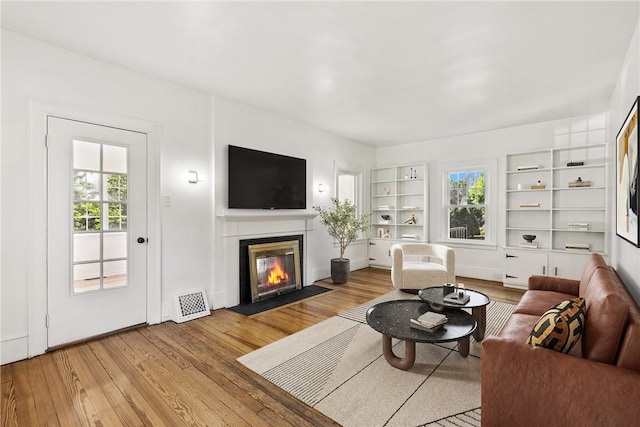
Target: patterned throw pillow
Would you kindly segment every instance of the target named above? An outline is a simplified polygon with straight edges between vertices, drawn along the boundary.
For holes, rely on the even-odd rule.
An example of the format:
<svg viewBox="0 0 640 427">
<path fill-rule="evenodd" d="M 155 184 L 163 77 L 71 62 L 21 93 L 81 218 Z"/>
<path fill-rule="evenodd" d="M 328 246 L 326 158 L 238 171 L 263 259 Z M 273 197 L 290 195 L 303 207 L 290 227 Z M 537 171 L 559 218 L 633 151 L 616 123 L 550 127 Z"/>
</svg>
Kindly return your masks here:
<svg viewBox="0 0 640 427">
<path fill-rule="evenodd" d="M 584 298 L 574 298 L 574 299 L 563 301 L 547 310 L 540 318 L 534 327 L 526 343 L 532 346 L 538 346 L 559 351 L 564 353 L 568 353 L 580 338 L 585 325 L 586 315 L 586 308 Z"/>
</svg>

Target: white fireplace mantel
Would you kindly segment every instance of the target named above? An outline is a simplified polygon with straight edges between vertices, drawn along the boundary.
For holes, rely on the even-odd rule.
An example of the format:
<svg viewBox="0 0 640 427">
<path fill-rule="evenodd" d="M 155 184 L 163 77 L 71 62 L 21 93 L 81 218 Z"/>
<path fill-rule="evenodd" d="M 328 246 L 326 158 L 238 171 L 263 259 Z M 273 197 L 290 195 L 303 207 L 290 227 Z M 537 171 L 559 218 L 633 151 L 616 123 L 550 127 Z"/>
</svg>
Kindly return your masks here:
<svg viewBox="0 0 640 427">
<path fill-rule="evenodd" d="M 224 301 L 223 306 L 229 307 L 239 304 L 239 240 L 244 239 L 260 238 L 295 234 L 300 234 L 304 235 L 303 244 L 303 266 L 303 285 L 307 283 L 307 260 L 308 252 L 307 248 L 309 232 L 313 230 L 314 219 L 318 213 L 312 210 L 243 210 L 227 209 L 216 212 L 216 217 L 221 223 L 221 232 L 223 243 L 223 267 L 225 280 L 221 287 L 222 295 L 220 295 Z"/>
<path fill-rule="evenodd" d="M 290 220 L 297 220 L 302 219 L 306 220 L 315 218 L 318 215 L 316 211 L 310 210 L 248 210 L 227 209 L 217 212 L 216 216 L 224 221 L 267 221 Z"/>
</svg>

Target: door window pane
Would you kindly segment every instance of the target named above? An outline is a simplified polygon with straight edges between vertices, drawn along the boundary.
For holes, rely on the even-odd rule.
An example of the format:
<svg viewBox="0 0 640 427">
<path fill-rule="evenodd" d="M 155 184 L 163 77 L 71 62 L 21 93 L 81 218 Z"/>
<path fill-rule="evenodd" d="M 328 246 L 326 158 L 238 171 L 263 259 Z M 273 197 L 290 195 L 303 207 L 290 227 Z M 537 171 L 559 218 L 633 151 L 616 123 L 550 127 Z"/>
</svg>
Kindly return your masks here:
<svg viewBox="0 0 640 427">
<path fill-rule="evenodd" d="M 73 142 L 73 169 L 80 169 L 96 171 L 100 171 L 101 155 L 100 153 L 101 149 L 101 144 L 75 140 Z"/>
<path fill-rule="evenodd" d="M 73 163 L 74 167 L 73 192 L 73 292 L 80 293 L 127 286 L 127 259 L 128 246 L 127 221 L 127 201 L 128 193 L 127 158 L 128 150 L 124 147 L 75 140 L 73 144 Z"/>
<path fill-rule="evenodd" d="M 127 197 L 127 175 L 109 174 L 104 174 L 104 183 L 103 188 L 105 189 L 105 193 L 104 198 L 110 201 L 126 201 Z"/>
<path fill-rule="evenodd" d="M 95 261 L 100 259 L 100 243 L 101 233 L 75 233 L 73 237 L 73 261 L 78 262 Z"/>
<path fill-rule="evenodd" d="M 111 230 L 126 230 L 127 218 L 127 205 L 123 203 L 109 203 L 104 205 L 107 216 L 107 225 L 104 229 Z"/>
<path fill-rule="evenodd" d="M 100 203 L 82 202 L 74 203 L 74 231 L 80 232 L 83 231 L 97 231 L 101 229 L 101 220 Z"/>
<path fill-rule="evenodd" d="M 100 196 L 100 174 L 95 172 L 91 172 L 84 170 L 76 170 L 74 174 L 74 189 L 73 196 L 75 200 L 99 200 Z"/>
<path fill-rule="evenodd" d="M 117 232 L 119 233 L 104 233 L 103 254 L 103 259 L 127 258 L 127 233 Z"/>
<path fill-rule="evenodd" d="M 127 149 L 124 147 L 115 146 L 111 145 L 104 145 L 103 152 L 103 166 L 102 171 L 107 172 L 126 174 L 127 172 Z"/>
<path fill-rule="evenodd" d="M 99 290 L 101 286 L 101 279 L 100 274 L 101 263 L 97 262 L 97 263 L 76 264 L 73 268 L 74 277 L 73 286 L 74 293 L 81 293 L 91 291 Z"/>
<path fill-rule="evenodd" d="M 104 263 L 104 283 L 103 285 L 105 289 L 123 287 L 127 285 L 127 260 L 121 260 L 119 261 L 112 261 Z"/>
</svg>

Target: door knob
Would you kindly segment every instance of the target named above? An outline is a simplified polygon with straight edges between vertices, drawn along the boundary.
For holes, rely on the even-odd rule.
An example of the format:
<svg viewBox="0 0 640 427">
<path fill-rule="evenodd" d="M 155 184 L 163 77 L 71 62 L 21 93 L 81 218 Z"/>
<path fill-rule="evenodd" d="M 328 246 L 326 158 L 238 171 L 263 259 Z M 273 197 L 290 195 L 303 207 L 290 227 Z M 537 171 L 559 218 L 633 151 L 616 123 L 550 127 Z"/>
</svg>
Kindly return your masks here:
<svg viewBox="0 0 640 427">
<path fill-rule="evenodd" d="M 138 237 L 140 238 L 137 238 L 137 242 L 141 244 L 146 242 L 148 240 L 142 237 Z"/>
</svg>

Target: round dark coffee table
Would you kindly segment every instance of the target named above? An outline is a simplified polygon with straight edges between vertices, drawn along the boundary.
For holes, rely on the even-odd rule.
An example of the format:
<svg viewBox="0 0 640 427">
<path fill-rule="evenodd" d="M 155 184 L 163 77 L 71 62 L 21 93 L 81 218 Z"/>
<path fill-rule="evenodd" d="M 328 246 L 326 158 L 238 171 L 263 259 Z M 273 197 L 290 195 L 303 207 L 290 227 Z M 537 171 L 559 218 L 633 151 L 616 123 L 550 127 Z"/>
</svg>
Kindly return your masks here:
<svg viewBox="0 0 640 427">
<path fill-rule="evenodd" d="M 418 294 L 421 299 L 435 306 L 433 311 L 438 311 L 437 307 L 458 308 L 470 308 L 472 311 L 472 315 L 479 325 L 473 335 L 474 339 L 479 343 L 484 338 L 486 327 L 486 306 L 492 301 L 489 297 L 483 293 L 466 288 L 465 293 L 470 296 L 470 300 L 465 304 L 448 303 L 443 300 L 444 296 L 443 287 L 430 287 L 419 290 Z"/>
<path fill-rule="evenodd" d="M 447 316 L 448 322 L 434 332 L 429 332 L 410 327 L 410 319 L 418 317 L 428 311 L 433 311 L 427 302 L 416 300 L 395 300 L 374 305 L 367 311 L 366 318 L 368 324 L 375 330 L 382 334 L 382 341 L 383 353 L 389 364 L 399 369 L 406 370 L 410 369 L 415 362 L 415 342 L 429 343 L 458 342 L 460 355 L 466 357 L 469 352 L 470 336 L 476 328 L 477 323 L 471 315 L 460 309 L 445 308 L 441 313 Z M 405 358 L 398 358 L 393 352 L 391 338 L 405 340 Z"/>
</svg>

